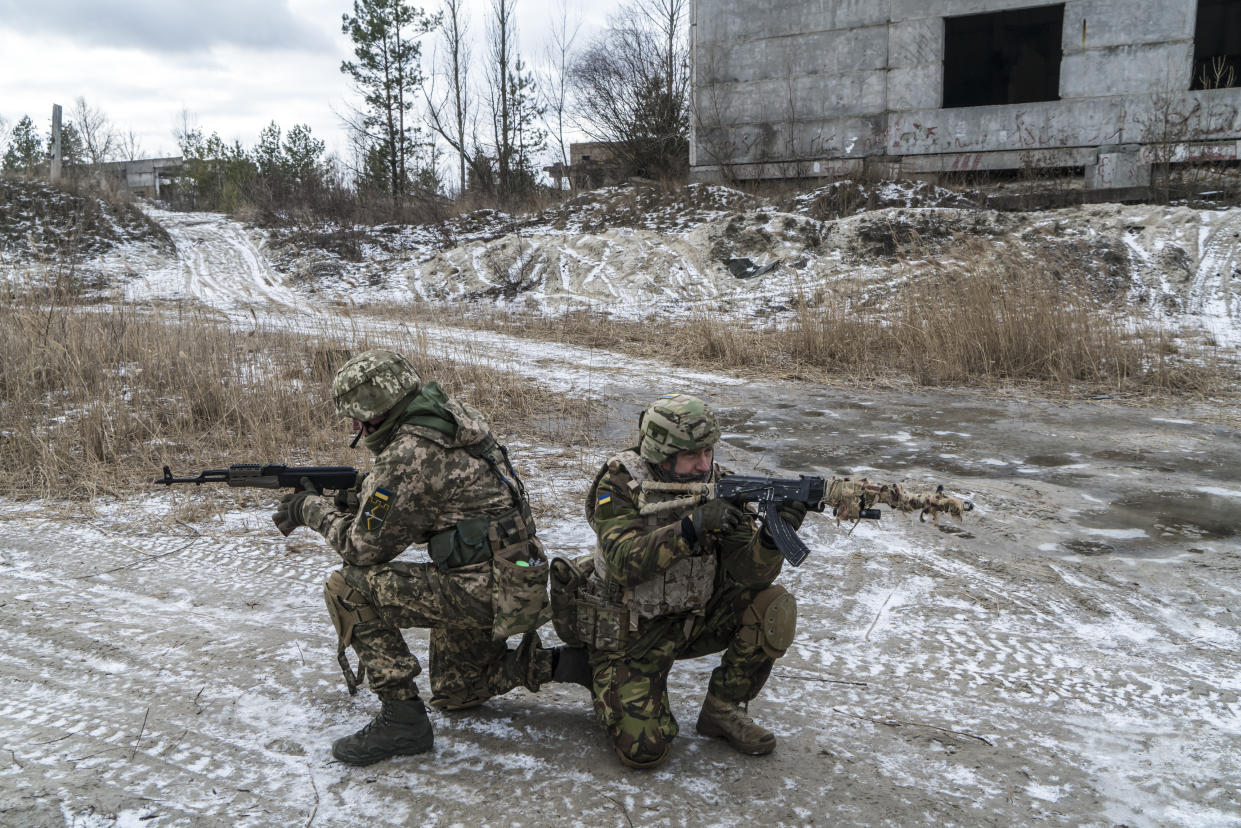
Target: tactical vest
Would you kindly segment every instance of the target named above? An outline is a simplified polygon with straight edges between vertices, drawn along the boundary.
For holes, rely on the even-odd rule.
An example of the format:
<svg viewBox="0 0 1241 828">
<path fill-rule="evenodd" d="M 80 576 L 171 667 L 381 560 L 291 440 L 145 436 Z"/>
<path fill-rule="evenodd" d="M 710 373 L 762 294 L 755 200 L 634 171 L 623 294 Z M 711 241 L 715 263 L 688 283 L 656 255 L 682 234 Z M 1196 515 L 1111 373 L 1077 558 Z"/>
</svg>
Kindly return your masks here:
<svg viewBox="0 0 1241 828">
<path fill-rule="evenodd" d="M 488 427 L 481 439 L 473 443 L 456 446 L 475 458 L 485 461 L 509 491 L 513 501 L 513 508 L 500 515 L 486 520 L 487 525 L 485 543 L 491 554 L 511 560 L 524 559 L 527 553 L 526 546 L 534 540 L 536 529 L 526 490 L 509 458 L 507 448 L 496 440 Z M 420 415 L 403 417 L 403 422 L 428 439 L 439 442 L 443 434 L 453 436 L 456 432 L 457 424 L 464 419 L 477 423 L 483 420 L 483 415 L 471 406 L 447 397 L 435 411 L 426 411 Z M 448 530 L 440 535 L 448 535 L 457 532 L 459 542 L 463 527 L 459 523 L 457 528 Z M 431 547 L 444 546 L 445 539 L 441 537 L 438 543 L 434 538 Z"/>
<path fill-rule="evenodd" d="M 623 604 L 629 611 L 628 626 L 632 632 L 638 629 L 639 620 L 686 612 L 701 613 L 713 594 L 718 560 L 712 539 L 700 539 L 700 543 L 708 544 L 701 555 L 679 559 L 656 577 L 627 588 L 608 575 L 601 546 L 597 543 L 594 554 L 594 568 L 590 591 L 609 602 Z M 613 462 L 619 462 L 631 477 L 629 488 L 640 510 L 660 503 L 683 498 L 682 494 L 647 491 L 643 485 L 656 481 L 647 462 L 631 448 L 608 459 L 595 479 L 587 495 L 587 509 L 594 509 L 597 486 Z M 682 506 L 652 510 L 643 517 L 643 531 L 649 532 L 679 521 L 692 512 L 693 503 Z M 709 483 L 714 481 L 717 471 L 714 467 Z"/>
</svg>

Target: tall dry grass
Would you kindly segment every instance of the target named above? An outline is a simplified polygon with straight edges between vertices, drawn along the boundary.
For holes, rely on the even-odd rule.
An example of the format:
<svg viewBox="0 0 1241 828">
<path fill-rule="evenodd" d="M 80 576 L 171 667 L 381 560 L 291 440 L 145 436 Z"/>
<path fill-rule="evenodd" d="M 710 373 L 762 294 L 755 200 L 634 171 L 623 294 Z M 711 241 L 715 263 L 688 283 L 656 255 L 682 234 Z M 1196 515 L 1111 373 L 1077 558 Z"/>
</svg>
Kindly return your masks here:
<svg viewBox="0 0 1241 828">
<path fill-rule="evenodd" d="M 1037 258 L 1023 249 L 972 238 L 955 246 L 950 257 L 937 258 L 909 249 L 882 301 L 864 301 L 826 289 L 797 296 L 792 313 L 778 323 L 764 324 L 728 319 L 723 313 L 705 309 L 686 319 L 622 320 L 592 311 L 576 311 L 553 318 L 496 313 L 470 316 L 459 314 L 451 320 L 591 347 L 603 348 L 690 365 L 811 379 L 911 381 L 920 385 L 993 387 L 1004 384 L 1034 384 L 1066 394 L 1112 392 L 1143 394 L 1211 392 L 1236 378 L 1213 348 L 1179 341 L 1174 334 L 1144 320 L 1115 296 L 1116 288 L 1093 278 L 1081 262 L 1047 254 Z"/>
<path fill-rule="evenodd" d="M 418 333 L 388 336 L 380 343 L 325 331 L 292 331 L 257 326 L 241 331 L 207 312 L 77 305 L 70 296 L 44 290 L 0 296 L 0 444 L 0 495 L 74 498 L 133 492 L 149 485 L 165 463 L 180 474 L 240 462 L 276 462 L 355 465 L 366 461 L 365 450 L 348 448 L 347 424 L 337 419 L 327 393 L 332 373 L 352 353 L 377 344 L 404 352 L 423 375 L 479 407 L 506 440 L 515 435 L 560 436 L 583 429 L 593 415 L 590 403 L 562 398 L 476 355 L 460 354 L 461 359 L 431 357 Z"/>
</svg>

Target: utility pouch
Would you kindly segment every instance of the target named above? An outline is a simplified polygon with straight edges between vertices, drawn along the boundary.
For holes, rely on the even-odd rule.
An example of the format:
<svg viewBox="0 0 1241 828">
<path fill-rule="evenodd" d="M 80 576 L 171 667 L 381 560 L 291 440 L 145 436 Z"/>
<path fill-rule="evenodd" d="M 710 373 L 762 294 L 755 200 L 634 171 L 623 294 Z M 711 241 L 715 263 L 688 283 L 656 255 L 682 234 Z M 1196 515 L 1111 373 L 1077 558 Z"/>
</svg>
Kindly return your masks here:
<svg viewBox="0 0 1241 828">
<path fill-rule="evenodd" d="M 461 520 L 451 529 L 438 533 L 430 538 L 428 545 L 428 555 L 443 570 L 483 562 L 492 557 L 491 547 L 488 541 L 489 518 L 484 517 Z"/>
<path fill-rule="evenodd" d="M 548 595 L 548 581 L 549 565 L 541 543 L 536 539 L 529 539 L 524 549 L 508 548 L 502 553 L 491 556 L 493 620 L 493 639 L 500 640 L 535 629 L 547 621 L 551 613 Z"/>
<path fill-rule="evenodd" d="M 579 637 L 585 644 L 603 652 L 614 652 L 623 649 L 629 638 L 629 609 L 623 605 L 607 603 L 591 596 L 577 598 L 575 603 Z"/>
<path fill-rule="evenodd" d="M 557 634 L 564 643 L 571 647 L 582 647 L 587 643 L 582 634 L 578 618 L 578 601 L 583 584 L 593 571 L 594 567 L 593 555 L 587 555 L 574 560 L 559 557 L 551 559 L 550 598 L 553 625 Z"/>
</svg>

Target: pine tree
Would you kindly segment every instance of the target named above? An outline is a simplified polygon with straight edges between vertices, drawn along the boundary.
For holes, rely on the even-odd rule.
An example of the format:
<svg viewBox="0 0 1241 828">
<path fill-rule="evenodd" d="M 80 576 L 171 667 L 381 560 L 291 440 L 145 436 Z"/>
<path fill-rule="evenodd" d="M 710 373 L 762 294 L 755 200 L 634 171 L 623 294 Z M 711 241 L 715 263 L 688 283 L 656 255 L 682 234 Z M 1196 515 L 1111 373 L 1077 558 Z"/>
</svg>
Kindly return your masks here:
<svg viewBox="0 0 1241 828">
<path fill-rule="evenodd" d="M 340 70 L 351 78 L 363 96 L 364 108 L 360 111 L 361 153 L 366 162 L 361 174 L 372 188 L 378 183 L 373 179 L 375 158 L 372 149 L 376 148 L 383 153 L 387 182 L 385 188 L 396 204 L 409 192 L 411 160 L 417 155 L 420 130 L 410 122 L 414 97 L 423 80 L 419 64 L 421 51 L 417 38 L 431 31 L 438 21 L 403 0 L 353 0 L 353 14 L 342 15 L 342 32 L 353 40 L 356 61 L 343 61 Z"/>
<path fill-rule="evenodd" d="M 77 128 L 72 122 L 67 121 L 62 124 L 61 133 L 61 161 L 65 166 L 80 165 L 86 163 L 88 157 L 85 144 Z M 46 146 L 46 158 L 51 160 L 53 152 L 53 136 L 49 133 Z"/>
<path fill-rule="evenodd" d="M 32 178 L 43 157 L 41 137 L 31 118 L 26 114 L 14 127 L 10 135 L 9 145 L 3 159 L 3 168 L 5 172 L 20 173 L 27 179 Z"/>
<path fill-rule="evenodd" d="M 310 126 L 297 124 L 290 129 L 285 138 L 283 146 L 283 161 L 285 173 L 294 185 L 303 189 L 317 187 L 322 184 L 324 173 L 321 157 L 325 150 L 325 142 L 314 138 Z"/>
</svg>

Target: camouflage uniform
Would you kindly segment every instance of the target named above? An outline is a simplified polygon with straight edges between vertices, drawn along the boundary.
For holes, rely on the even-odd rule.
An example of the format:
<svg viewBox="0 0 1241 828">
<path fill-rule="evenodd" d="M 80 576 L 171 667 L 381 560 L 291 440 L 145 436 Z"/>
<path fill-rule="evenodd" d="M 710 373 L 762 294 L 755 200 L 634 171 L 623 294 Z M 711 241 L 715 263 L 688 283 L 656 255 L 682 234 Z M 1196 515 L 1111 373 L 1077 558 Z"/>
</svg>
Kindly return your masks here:
<svg viewBox="0 0 1241 828">
<path fill-rule="evenodd" d="M 359 510 L 341 509 L 332 497 L 308 497 L 303 508 L 305 525 L 322 534 L 346 563 L 330 580 L 326 595 L 341 637 L 341 661 L 351 688 L 368 673 L 372 690 L 382 699 L 417 699 L 414 678 L 421 670 L 399 629 L 413 627 L 430 628 L 431 703 L 447 707 L 467 707 L 521 685 L 535 691 L 552 676 L 552 653 L 539 647 L 534 629 L 544 618 L 546 567 L 521 485 L 480 412 L 448 397 L 431 381 L 391 410 L 387 431 L 366 442 L 378 455 L 358 494 Z M 434 557 L 437 545 L 450 556 L 440 564 L 393 560 L 410 545 L 429 543 Z M 353 646 L 360 663 L 357 677 L 352 677 L 342 650 L 347 644 Z M 519 649 L 510 651 L 504 640 L 509 634 L 528 630 Z M 469 554 L 473 541 L 482 560 L 460 564 L 460 549 Z M 469 538 L 469 528 L 484 531 L 480 516 L 490 519 L 485 536 Z"/>
<path fill-rule="evenodd" d="M 719 665 L 711 674 L 709 695 L 731 704 L 748 702 L 759 693 L 770 673 L 775 658 L 752 628 L 758 623 L 747 611 L 761 594 L 779 589 L 772 586 L 784 559 L 750 520 L 724 534 L 687 539 L 683 522 L 694 510 L 693 504 L 641 514 L 642 506 L 658 503 L 662 495 L 644 492 L 641 484 L 659 470 L 635 448 L 612 457 L 600 470 L 585 500 L 587 519 L 599 538 L 593 573 L 586 587 L 587 603 L 597 606 L 598 620 L 585 622 L 585 636 L 594 672 L 594 707 L 600 725 L 609 733 L 619 757 L 633 767 L 650 767 L 662 761 L 679 729 L 668 702 L 667 679 L 674 661 L 723 651 Z M 618 608 L 622 621 L 609 625 L 603 624 L 603 612 Z M 724 473 L 714 464 L 707 483 Z"/>
</svg>

